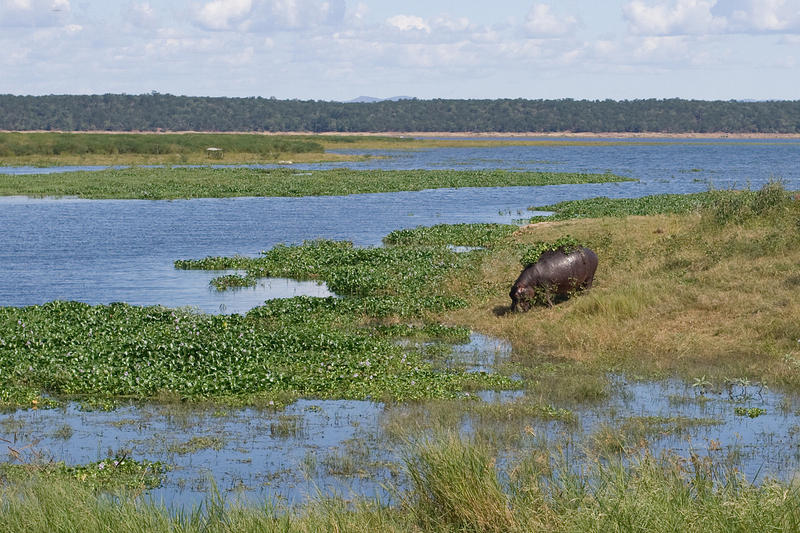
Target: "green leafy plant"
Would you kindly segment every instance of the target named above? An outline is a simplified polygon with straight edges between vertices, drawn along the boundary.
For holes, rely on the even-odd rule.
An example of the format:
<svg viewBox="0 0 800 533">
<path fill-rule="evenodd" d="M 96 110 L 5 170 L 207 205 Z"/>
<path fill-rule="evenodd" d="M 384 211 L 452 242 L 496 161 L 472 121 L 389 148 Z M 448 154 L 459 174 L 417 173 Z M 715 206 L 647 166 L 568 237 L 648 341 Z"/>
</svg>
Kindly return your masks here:
<svg viewBox="0 0 800 533">
<path fill-rule="evenodd" d="M 766 414 L 767 410 L 763 408 L 753 407 L 749 408 L 741 407 L 734 407 L 734 414 L 738 416 L 746 416 L 750 418 L 755 418 L 761 415 Z"/>
<path fill-rule="evenodd" d="M 250 276 L 237 274 L 231 274 L 227 275 L 221 276 L 212 279 L 209 283 L 219 291 L 227 290 L 233 288 L 252 287 L 256 285 L 256 279 Z"/>
</svg>

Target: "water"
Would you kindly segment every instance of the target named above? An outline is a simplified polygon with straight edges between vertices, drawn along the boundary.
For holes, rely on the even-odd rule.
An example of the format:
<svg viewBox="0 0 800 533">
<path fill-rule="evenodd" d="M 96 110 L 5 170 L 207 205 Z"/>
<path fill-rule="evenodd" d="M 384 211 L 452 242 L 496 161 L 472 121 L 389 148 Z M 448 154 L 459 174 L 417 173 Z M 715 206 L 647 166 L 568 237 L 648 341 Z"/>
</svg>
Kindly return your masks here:
<svg viewBox="0 0 800 533">
<path fill-rule="evenodd" d="M 206 199 L 166 201 L 0 198 L 0 306 L 25 306 L 60 299 L 98 304 L 120 301 L 141 305 L 193 306 L 206 312 L 241 313 L 269 298 L 303 294 L 326 295 L 326 287 L 283 280 L 262 280 L 257 288 L 218 292 L 207 284 L 218 273 L 174 270 L 172 261 L 218 255 L 254 256 L 278 243 L 297 243 L 313 238 L 348 239 L 361 246 L 375 246 L 392 230 L 439 223 L 508 222 L 530 215 L 527 207 L 596 196 L 635 197 L 652 194 L 700 192 L 709 187 L 758 186 L 775 176 L 783 178 L 790 189 L 800 189 L 799 143 L 793 141 L 763 142 L 744 141 L 682 142 L 645 141 L 608 146 L 452 148 L 385 154 L 393 157 L 360 163 L 304 165 L 297 168 L 493 168 L 614 173 L 639 179 L 636 183 L 534 187 L 449 189 L 339 197 Z M 223 492 L 256 499 L 269 495 L 299 502 L 319 489 L 340 494 L 382 495 L 381 483 L 398 482 L 399 456 L 395 443 L 386 440 L 381 425 L 388 408 L 372 402 L 300 401 L 280 413 L 245 409 L 220 412 L 134 404 L 109 412 L 82 412 L 75 403 L 54 411 L 23 411 L 0 415 L 0 436 L 19 448 L 41 439 L 32 450 L 73 464 L 99 460 L 119 450 L 130 450 L 132 458 L 164 461 L 178 465 L 153 496 L 169 504 L 192 505 L 201 501 L 211 476 Z M 708 393 L 708 400 L 676 402 L 676 398 L 695 398 L 697 392 L 681 382 L 633 383 L 616 380 L 609 401 L 594 406 L 570 406 L 579 418 L 576 427 L 556 422 L 533 422 L 536 432 L 557 441 L 567 434 L 576 443 L 586 443 L 601 424 L 618 423 L 631 416 L 677 416 L 717 418 L 722 424 L 697 426 L 681 434 L 654 439 L 653 448 L 741 457 L 741 469 L 751 478 L 771 474 L 788 480 L 799 465 L 792 438 L 800 429 L 797 412 L 785 407 L 796 399 L 770 392 L 760 397 L 733 400 L 723 393 Z M 508 355 L 508 347 L 500 341 L 473 336 L 470 344 L 456 348 L 454 360 L 472 370 L 489 370 Z M 180 445 L 197 436 L 217 437 L 220 447 L 179 454 Z M 524 397 L 522 391 L 480 392 L 483 401 L 514 402 Z M 763 407 L 768 413 L 753 419 L 732 415 L 735 406 Z M 68 424 L 74 431 L 69 439 L 57 438 L 55 430 Z M 5 167 L 0 173 L 29 174 L 35 169 Z M 350 458 L 366 467 L 360 471 L 347 471 Z"/>
<path fill-rule="evenodd" d="M 342 163 L 328 166 L 360 168 L 408 169 L 413 168 L 496 169 L 602 173 L 607 172 L 642 180 L 650 184 L 662 181 L 671 182 L 675 188 L 671 192 L 691 192 L 678 189 L 690 182 L 712 183 L 719 188 L 735 186 L 741 188 L 750 183 L 757 186 L 773 177 L 786 179 L 792 189 L 800 185 L 800 171 L 794 162 L 800 153 L 800 140 L 695 140 L 687 141 L 626 139 L 590 146 L 518 146 L 471 148 L 440 148 L 406 153 L 392 157 L 395 152 L 387 151 L 378 153 L 389 159 L 367 161 L 357 165 Z M 365 152 L 350 151 L 359 155 Z"/>
<path fill-rule="evenodd" d="M 301 165 L 308 169 L 337 167 L 401 169 L 414 168 L 492 168 L 592 172 L 609 171 L 641 180 L 630 183 L 533 187 L 445 189 L 381 194 L 366 194 L 336 197 L 203 199 L 166 201 L 0 198 L 0 268 L 5 273 L 0 280 L 0 305 L 25 306 L 58 299 L 78 300 L 93 304 L 125 301 L 134 304 L 190 305 L 209 312 L 228 305 L 223 294 L 208 291 L 206 274 L 173 270 L 173 261 L 216 255 L 254 255 L 279 243 L 296 243 L 315 238 L 346 239 L 363 246 L 379 245 L 384 235 L 396 229 L 443 223 L 482 222 L 511 222 L 531 215 L 527 207 L 596 196 L 631 197 L 664 193 L 689 193 L 707 190 L 711 182 L 717 187 L 759 186 L 773 177 L 782 177 L 789 188 L 800 189 L 800 168 L 796 164 L 800 150 L 800 142 L 717 141 L 709 143 L 634 142 L 599 146 L 550 146 L 478 148 L 446 148 L 408 152 L 385 152 L 390 158 L 354 163 Z M 28 173 L 31 168 L 0 167 L 0 173 Z"/>
<path fill-rule="evenodd" d="M 332 467 L 338 454 L 366 431 L 375 432 L 383 405 L 371 402 L 332 400 L 300 400 L 279 413 L 269 410 L 238 409 L 227 411 L 158 405 L 129 405 L 110 411 L 82 411 L 79 405 L 73 403 L 59 409 L 40 411 L 29 410 L 0 416 L 0 438 L 4 439 L 28 461 L 66 460 L 69 464 L 93 462 L 123 454 L 133 459 L 145 458 L 174 466 L 167 474 L 162 487 L 148 493 L 157 502 L 190 508 L 203 500 L 213 480 L 222 493 L 262 502 L 265 494 L 292 503 L 305 501 L 318 490 L 341 493 L 350 489 L 350 475 L 329 476 L 326 469 Z M 368 480 L 354 478 L 361 493 L 378 491 L 381 476 Z M 208 439 L 209 447 L 192 449 L 190 442 L 199 437 Z M 71 435 L 65 439 L 55 431 L 66 426 L 72 429 Z"/>
<path fill-rule="evenodd" d="M 734 186 L 758 185 L 773 177 L 786 179 L 792 188 L 797 188 L 800 172 L 795 162 L 800 151 L 800 140 L 766 139 L 701 139 L 681 140 L 657 139 L 598 139 L 595 145 L 570 145 L 511 146 L 472 148 L 440 148 L 411 151 L 381 150 L 338 150 L 337 153 L 379 156 L 368 161 L 292 165 L 299 169 L 338 168 L 369 169 L 492 169 L 585 172 L 609 172 L 650 182 L 665 180 L 678 183 L 690 181 L 712 182 L 719 188 Z M 29 174 L 102 169 L 98 166 L 44 167 L 0 167 L 0 174 Z M 570 141 L 574 143 L 591 142 L 566 139 L 532 137 L 528 139 L 516 138 L 512 140 Z M 256 168 L 274 168 L 285 165 L 237 165 Z M 229 165 L 213 165 L 221 168 Z"/>
<path fill-rule="evenodd" d="M 385 426 L 404 405 L 390 406 L 368 401 L 321 400 L 299 400 L 282 411 L 243 409 L 195 408 L 176 405 L 128 405 L 109 411 L 83 412 L 76 403 L 54 410 L 28 410 L 0 415 L 0 437 L 28 460 L 65 460 L 69 463 L 89 463 L 124 453 L 130 458 L 160 461 L 175 466 L 166 476 L 163 486 L 150 492 L 150 497 L 169 506 L 189 508 L 204 500 L 212 480 L 226 497 L 260 503 L 267 497 L 292 504 L 304 502 L 320 493 L 328 495 L 380 497 L 385 502 L 392 502 L 393 492 L 386 487 L 404 488 L 408 485 L 402 467 L 404 442 L 385 433 Z M 794 437 L 800 430 L 800 415 L 787 396 L 752 386 L 732 396 L 723 390 L 701 392 L 680 381 L 630 382 L 619 376 L 611 376 L 608 399 L 592 405 L 567 405 L 577 417 L 575 423 L 510 418 L 498 423 L 497 433 L 521 432 L 523 427 L 549 442 L 569 447 L 576 460 L 595 445 L 597 432 L 608 426 L 617 427 L 637 418 L 700 419 L 705 422 L 676 431 L 657 431 L 646 434 L 649 451 L 656 455 L 669 450 L 685 457 L 692 453 L 713 458 L 717 464 L 729 464 L 740 470 L 749 481 L 760 482 L 769 476 L 791 482 L 800 465 Z M 486 347 L 473 352 L 477 364 L 506 350 L 503 342 L 479 335 L 469 345 Z M 525 400 L 523 390 L 479 393 L 483 401 L 508 403 Z M 504 461 L 511 462 L 520 458 L 534 442 L 524 440 L 513 446 Z M 734 415 L 735 407 L 760 407 L 767 412 L 755 418 Z M 459 429 L 466 435 L 474 431 L 471 415 L 466 414 Z M 189 443 L 200 436 L 209 440 L 209 447 L 192 450 Z M 56 431 L 66 426 L 73 431 L 66 439 Z M 436 419 L 435 408 L 424 417 Z M 669 429 L 674 421 L 662 425 Z"/>
</svg>

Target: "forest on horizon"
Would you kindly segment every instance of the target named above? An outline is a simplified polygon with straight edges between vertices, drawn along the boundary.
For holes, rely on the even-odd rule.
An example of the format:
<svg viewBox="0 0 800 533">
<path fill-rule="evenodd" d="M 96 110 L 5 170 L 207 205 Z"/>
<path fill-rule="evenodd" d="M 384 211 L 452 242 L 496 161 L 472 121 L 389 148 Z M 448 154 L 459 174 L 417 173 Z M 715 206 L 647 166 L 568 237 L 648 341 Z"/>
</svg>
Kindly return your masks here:
<svg viewBox="0 0 800 533">
<path fill-rule="evenodd" d="M 716 101 L 673 99 L 602 100 L 556 100 L 500 99 L 489 100 L 409 99 L 363 103 L 304 100 L 283 100 L 259 97 L 244 98 L 179 96 L 154 92 L 140 95 L 113 94 L 95 95 L 48 95 L 42 96 L 0 95 L 0 130 L 19 131 L 41 130 L 64 131 L 195 131 L 218 132 L 244 131 L 261 132 L 493 132 L 568 132 L 759 133 L 800 133 L 800 101 Z"/>
</svg>

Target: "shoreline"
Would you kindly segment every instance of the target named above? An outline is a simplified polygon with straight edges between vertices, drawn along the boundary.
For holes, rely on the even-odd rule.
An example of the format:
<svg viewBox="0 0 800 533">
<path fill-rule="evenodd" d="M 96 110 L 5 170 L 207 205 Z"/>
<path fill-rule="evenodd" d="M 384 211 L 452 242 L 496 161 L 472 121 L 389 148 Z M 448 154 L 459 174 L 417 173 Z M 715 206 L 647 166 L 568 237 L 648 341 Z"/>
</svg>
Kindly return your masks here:
<svg viewBox="0 0 800 533">
<path fill-rule="evenodd" d="M 800 133 L 755 133 L 735 132 L 677 133 L 655 132 L 574 132 L 570 131 L 554 132 L 387 132 L 317 132 L 291 131 L 284 132 L 234 131 L 229 132 L 184 130 L 176 131 L 105 131 L 91 130 L 73 131 L 51 130 L 0 130 L 3 133 L 61 133 L 84 134 L 149 134 L 153 135 L 168 134 L 218 134 L 241 135 L 246 134 L 272 136 L 321 136 L 346 137 L 351 136 L 413 138 L 450 138 L 455 139 L 478 138 L 492 139 L 515 138 L 540 138 L 611 139 L 761 139 L 800 139 Z"/>
</svg>

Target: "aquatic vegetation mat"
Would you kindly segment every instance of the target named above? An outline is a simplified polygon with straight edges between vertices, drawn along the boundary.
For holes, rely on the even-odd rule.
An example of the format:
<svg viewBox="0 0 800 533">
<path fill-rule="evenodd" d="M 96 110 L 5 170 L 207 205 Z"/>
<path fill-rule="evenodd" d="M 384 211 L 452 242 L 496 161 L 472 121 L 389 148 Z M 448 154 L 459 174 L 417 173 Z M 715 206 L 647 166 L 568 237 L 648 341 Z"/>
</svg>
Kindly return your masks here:
<svg viewBox="0 0 800 533">
<path fill-rule="evenodd" d="M 56 400 L 52 397 L 128 397 L 145 399 L 165 396 L 185 399 L 282 404 L 294 397 L 394 400 L 457 397 L 465 390 L 515 388 L 521 385 L 507 377 L 434 368 L 419 350 L 405 350 L 395 339 L 410 336 L 421 338 L 465 338 L 465 330 L 445 326 L 432 318 L 437 313 L 466 306 L 465 300 L 453 293 L 446 282 L 453 275 L 469 276 L 484 252 L 456 253 L 443 246 L 401 246 L 381 248 L 357 248 L 348 242 L 320 240 L 292 246 L 279 245 L 256 258 L 224 257 L 175 261 L 178 268 L 235 269 L 247 272 L 236 280 L 269 277 L 324 280 L 340 297 L 298 297 L 268 301 L 245 315 L 214 316 L 160 307 L 138 307 L 120 303 L 97 305 L 59 301 L 23 308 L 0 308 L 0 383 L 7 391 L 1 399 L 7 405 L 48 406 Z M 223 277 L 218 289 L 231 285 L 229 277 Z"/>
<path fill-rule="evenodd" d="M 0 195 L 57 196 L 74 196 L 97 199 L 154 199 L 209 198 L 255 196 L 290 197 L 336 195 L 406 191 L 440 188 L 530 186 L 627 181 L 632 180 L 609 174 L 593 174 L 542 172 L 428 170 L 359 170 L 341 169 L 302 171 L 286 168 L 261 169 L 257 168 L 199 168 L 133 168 L 58 173 L 43 175 L 0 175 Z"/>
<path fill-rule="evenodd" d="M 508 237 L 520 228 L 519 226 L 510 224 L 443 224 L 431 226 L 422 226 L 410 229 L 395 230 L 384 237 L 383 242 L 388 245 L 413 246 L 426 246 L 445 245 L 471 247 L 486 247 L 491 246 Z"/>
<path fill-rule="evenodd" d="M 464 387 L 515 387 L 508 378 L 451 372 L 436 372 L 416 352 L 405 352 L 389 339 L 363 332 L 330 328 L 328 323 L 285 322 L 277 328 L 260 322 L 258 309 L 251 315 L 211 316 L 157 307 L 137 307 L 121 304 L 91 306 L 79 302 L 56 302 L 38 306 L 0 309 L 0 384 L 20 389 L 20 396 L 8 398 L 7 403 L 30 404 L 39 399 L 30 400 L 31 389 L 75 398 L 82 395 L 150 398 L 171 394 L 184 399 L 213 399 L 279 403 L 287 397 L 307 396 L 318 397 L 404 399 L 457 396 Z"/>
</svg>

